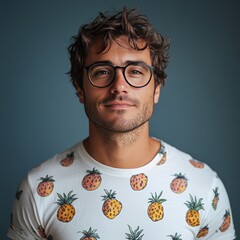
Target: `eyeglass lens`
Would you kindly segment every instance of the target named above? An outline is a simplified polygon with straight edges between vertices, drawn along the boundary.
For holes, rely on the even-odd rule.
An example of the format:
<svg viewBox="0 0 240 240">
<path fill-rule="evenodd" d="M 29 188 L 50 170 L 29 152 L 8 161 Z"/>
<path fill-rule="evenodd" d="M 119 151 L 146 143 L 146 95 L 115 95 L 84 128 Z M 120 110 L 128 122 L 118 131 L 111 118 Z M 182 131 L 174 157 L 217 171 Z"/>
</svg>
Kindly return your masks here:
<svg viewBox="0 0 240 240">
<path fill-rule="evenodd" d="M 89 78 L 93 85 L 97 86 L 98 87 L 103 87 L 107 86 L 112 83 L 115 77 L 115 72 L 117 68 L 119 68 L 123 69 L 123 73 L 126 81 L 131 85 L 137 87 L 141 87 L 147 84 L 149 81 L 151 77 L 152 73 L 151 72 L 151 68 L 146 64 L 142 63 L 139 63 L 135 64 L 130 64 L 125 67 L 114 67 L 110 65 L 106 64 L 98 64 L 92 65 L 89 69 Z"/>
</svg>

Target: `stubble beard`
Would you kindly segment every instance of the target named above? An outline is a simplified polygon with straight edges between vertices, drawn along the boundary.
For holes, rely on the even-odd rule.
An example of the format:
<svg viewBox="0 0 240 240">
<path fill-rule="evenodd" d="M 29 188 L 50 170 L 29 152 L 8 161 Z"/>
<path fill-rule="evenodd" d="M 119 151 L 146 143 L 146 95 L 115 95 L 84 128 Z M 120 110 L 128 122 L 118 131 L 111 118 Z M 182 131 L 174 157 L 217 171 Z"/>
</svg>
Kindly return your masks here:
<svg viewBox="0 0 240 240">
<path fill-rule="evenodd" d="M 109 142 L 112 139 L 119 139 L 127 145 L 132 143 L 136 141 L 139 137 L 142 131 L 143 125 L 149 121 L 152 115 L 153 111 L 153 99 L 151 98 L 148 102 L 143 104 L 136 115 L 131 119 L 124 119 L 124 115 L 127 110 L 113 110 L 113 114 L 119 114 L 119 117 L 114 120 L 108 121 L 96 111 L 94 107 L 88 107 L 87 104 L 84 104 L 86 114 L 90 122 L 94 125 L 96 130 L 100 133 L 103 138 L 105 142 Z M 140 106 L 140 102 L 135 102 L 136 108 Z"/>
</svg>

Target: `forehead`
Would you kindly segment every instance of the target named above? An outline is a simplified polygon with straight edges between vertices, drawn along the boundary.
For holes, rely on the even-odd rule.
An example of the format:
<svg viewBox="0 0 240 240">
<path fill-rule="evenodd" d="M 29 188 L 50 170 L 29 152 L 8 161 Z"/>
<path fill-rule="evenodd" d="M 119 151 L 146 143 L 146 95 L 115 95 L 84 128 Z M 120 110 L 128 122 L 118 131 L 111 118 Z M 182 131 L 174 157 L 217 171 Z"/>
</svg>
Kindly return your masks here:
<svg viewBox="0 0 240 240">
<path fill-rule="evenodd" d="M 124 35 L 121 36 L 111 41 L 110 42 L 108 46 L 104 46 L 104 44 L 103 37 L 98 36 L 100 37 L 95 38 L 95 39 L 90 47 L 87 52 L 86 61 L 86 65 L 92 64 L 93 63 L 97 61 L 110 61 L 117 64 L 120 64 L 127 61 L 144 61 L 149 64 L 151 64 L 150 52 L 148 47 L 142 50 L 138 50 L 133 48 L 129 43 L 128 37 Z M 141 49 L 145 47 L 146 43 L 144 40 L 139 39 L 138 41 L 137 39 L 137 45 L 139 49 Z"/>
</svg>

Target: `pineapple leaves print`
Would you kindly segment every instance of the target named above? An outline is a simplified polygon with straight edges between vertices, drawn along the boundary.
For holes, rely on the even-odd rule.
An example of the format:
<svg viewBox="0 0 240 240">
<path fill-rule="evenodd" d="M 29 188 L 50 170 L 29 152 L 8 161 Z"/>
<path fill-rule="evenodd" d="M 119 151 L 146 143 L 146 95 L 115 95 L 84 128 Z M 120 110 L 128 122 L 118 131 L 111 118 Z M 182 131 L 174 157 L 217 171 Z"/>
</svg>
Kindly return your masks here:
<svg viewBox="0 0 240 240">
<path fill-rule="evenodd" d="M 148 202 L 151 204 L 148 207 L 148 208 L 147 212 L 150 219 L 155 222 L 160 220 L 163 219 L 164 215 L 164 209 L 162 205 L 162 203 L 166 201 L 166 199 L 161 199 L 162 191 L 158 196 L 156 192 L 154 197 L 152 193 L 151 194 L 151 199 L 150 197 Z"/>
<path fill-rule="evenodd" d="M 175 177 L 172 181 L 170 185 L 171 190 L 174 192 L 179 194 L 184 192 L 186 189 L 188 184 L 188 180 L 185 176 L 180 173 L 174 175 Z"/>
<path fill-rule="evenodd" d="M 136 230 L 134 230 L 131 228 L 132 227 L 128 225 L 129 231 L 129 233 L 126 233 L 126 235 L 125 239 L 132 240 L 142 240 L 142 239 L 144 235 L 143 233 L 142 235 L 143 229 L 141 229 L 140 230 L 139 225 Z"/>
<path fill-rule="evenodd" d="M 205 237 L 208 233 L 209 229 L 207 224 L 206 226 L 200 229 L 196 237 L 197 238 Z"/>
<path fill-rule="evenodd" d="M 102 211 L 105 216 L 110 219 L 114 219 L 120 213 L 122 209 L 122 203 L 116 199 L 115 194 L 116 196 L 116 192 L 111 190 L 109 192 L 105 189 L 104 188 L 105 194 L 106 195 L 102 196 L 104 202 L 102 207 Z"/>
<path fill-rule="evenodd" d="M 67 167 L 71 166 L 74 160 L 74 152 L 72 152 L 68 154 L 67 153 L 66 157 L 61 160 L 60 163 L 63 167 Z"/>
<path fill-rule="evenodd" d="M 97 189 L 100 185 L 102 181 L 101 173 L 96 169 L 94 167 L 93 170 L 87 170 L 87 175 L 85 175 L 82 181 L 82 184 L 83 188 L 89 191 L 92 191 Z"/>
<path fill-rule="evenodd" d="M 188 201 L 184 204 L 188 207 L 189 210 L 187 211 L 185 219 L 188 224 L 189 225 L 193 227 L 201 225 L 200 224 L 200 217 L 199 210 L 204 210 L 204 206 L 203 208 L 204 203 L 202 203 L 202 199 L 203 200 L 201 197 L 198 201 L 196 197 L 196 195 L 194 199 L 190 193 L 190 201 Z"/>
<path fill-rule="evenodd" d="M 219 229 L 221 232 L 225 232 L 230 226 L 231 222 L 231 217 L 230 210 L 226 210 L 224 215 L 223 218 L 224 219 L 223 222 L 219 228 Z"/>
<path fill-rule="evenodd" d="M 212 206 L 215 211 L 217 208 L 218 203 L 219 201 L 219 197 L 218 188 L 217 186 L 214 190 L 213 188 L 214 197 L 212 201 Z"/>
<path fill-rule="evenodd" d="M 42 177 L 38 180 L 42 181 L 38 184 L 37 191 L 38 195 L 42 197 L 46 197 L 50 195 L 52 192 L 54 188 L 54 183 L 53 183 L 55 180 L 54 181 L 53 176 L 50 176 L 46 175 L 46 177 Z"/>
<path fill-rule="evenodd" d="M 130 184 L 133 190 L 137 191 L 142 190 L 146 187 L 148 181 L 148 177 L 143 173 L 139 174 L 137 174 L 132 176 L 130 179 Z"/>
<path fill-rule="evenodd" d="M 59 206 L 57 214 L 57 219 L 65 223 L 70 222 L 73 218 L 75 214 L 75 209 L 73 205 L 71 204 L 78 198 L 75 198 L 75 195 L 77 194 L 72 194 L 73 191 L 70 191 L 67 196 L 64 192 L 63 196 L 58 193 L 57 194 L 59 198 L 57 202 L 56 202 Z"/>
<path fill-rule="evenodd" d="M 182 238 L 179 238 L 182 236 L 177 234 L 179 233 L 175 233 L 175 235 L 169 235 L 167 236 L 172 238 L 172 240 L 182 240 Z"/>
<path fill-rule="evenodd" d="M 79 232 L 83 234 L 83 237 L 79 240 L 95 240 L 100 239 L 99 234 L 98 236 L 97 231 L 96 229 L 92 229 L 91 226 L 88 231 L 84 230 L 85 231 Z"/>
</svg>

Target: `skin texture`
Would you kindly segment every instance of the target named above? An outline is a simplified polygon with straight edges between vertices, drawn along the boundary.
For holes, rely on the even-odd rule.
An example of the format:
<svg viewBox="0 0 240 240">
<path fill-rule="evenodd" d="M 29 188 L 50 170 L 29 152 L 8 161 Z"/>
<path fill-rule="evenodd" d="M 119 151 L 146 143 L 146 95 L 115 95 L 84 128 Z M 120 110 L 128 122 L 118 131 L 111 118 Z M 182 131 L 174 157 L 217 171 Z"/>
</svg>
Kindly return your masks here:
<svg viewBox="0 0 240 240">
<path fill-rule="evenodd" d="M 116 74 L 116 78 L 113 84 L 105 88 L 96 88 L 88 81 L 87 72 L 84 70 L 84 76 L 83 89 L 79 88 L 78 93 L 80 102 L 84 104 L 86 114 L 89 120 L 89 137 L 84 141 L 84 145 L 89 154 L 98 161 L 107 165 L 115 167 L 128 168 L 141 166 L 151 161 L 160 148 L 159 142 L 149 137 L 149 121 L 153 112 L 154 104 L 158 102 L 160 91 L 160 85 L 155 87 L 153 76 L 148 86 L 141 88 L 135 88 L 130 86 L 125 80 L 122 72 L 119 68 Z M 152 66 L 149 49 L 139 51 L 135 50 L 130 47 L 126 36 L 120 36 L 116 41 L 112 41 L 110 47 L 102 53 L 98 53 L 102 47 L 102 43 L 99 38 L 94 42 L 88 52 L 85 67 L 97 62 L 107 61 L 116 66 L 125 66 L 130 61 L 142 61 Z M 143 46 L 144 42 L 139 40 L 139 46 Z M 138 155 L 143 156 L 143 160 L 139 159 Z"/>
</svg>

